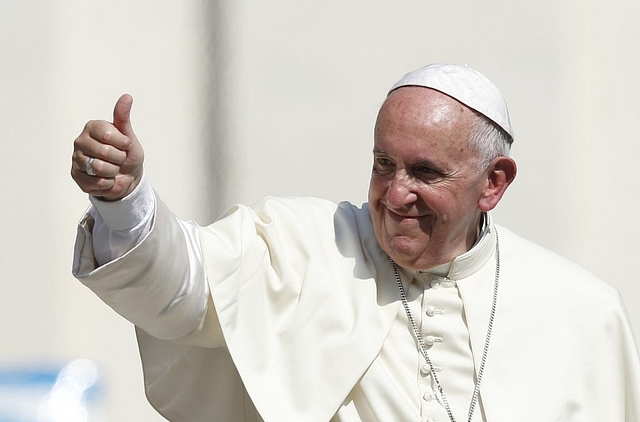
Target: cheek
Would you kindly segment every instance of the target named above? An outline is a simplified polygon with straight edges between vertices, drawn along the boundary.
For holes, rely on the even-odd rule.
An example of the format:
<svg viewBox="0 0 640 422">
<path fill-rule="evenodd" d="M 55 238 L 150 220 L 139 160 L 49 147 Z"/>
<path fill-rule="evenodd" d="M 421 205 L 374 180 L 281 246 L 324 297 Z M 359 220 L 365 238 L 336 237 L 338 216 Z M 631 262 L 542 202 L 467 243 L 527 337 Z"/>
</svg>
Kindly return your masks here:
<svg viewBox="0 0 640 422">
<path fill-rule="evenodd" d="M 369 189 L 368 196 L 368 200 L 370 213 L 375 235 L 379 243 L 383 240 L 380 238 L 383 222 L 383 206 L 381 201 L 384 190 L 381 186 L 380 182 L 372 178 Z"/>
<path fill-rule="evenodd" d="M 385 188 L 384 190 L 384 185 L 378 177 L 372 176 L 370 182 L 368 196 L 368 200 L 371 205 L 374 205 L 380 201 L 384 194 Z"/>
<path fill-rule="evenodd" d="M 466 220 L 469 216 L 473 216 L 477 210 L 477 199 L 478 199 L 474 191 L 468 190 L 461 192 L 452 191 L 440 198 L 441 215 L 443 222 L 456 222 L 462 220 Z"/>
<path fill-rule="evenodd" d="M 437 212 L 446 207 L 446 203 L 450 201 L 451 193 L 441 185 L 426 185 L 416 192 L 420 203 L 433 211 Z"/>
</svg>

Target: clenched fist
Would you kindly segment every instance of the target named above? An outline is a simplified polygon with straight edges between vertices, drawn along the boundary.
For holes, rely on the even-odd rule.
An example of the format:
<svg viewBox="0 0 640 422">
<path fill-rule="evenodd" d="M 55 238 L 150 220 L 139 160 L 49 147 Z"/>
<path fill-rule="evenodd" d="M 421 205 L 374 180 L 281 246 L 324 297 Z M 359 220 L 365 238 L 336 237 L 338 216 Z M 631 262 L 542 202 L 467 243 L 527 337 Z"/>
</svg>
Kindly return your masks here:
<svg viewBox="0 0 640 422">
<path fill-rule="evenodd" d="M 80 188 L 86 193 L 109 201 L 121 199 L 133 191 L 142 178 L 143 170 L 144 152 L 131 126 L 130 115 L 133 99 L 130 95 L 124 94 L 118 100 L 113 111 L 113 123 L 98 120 L 88 122 L 81 133 L 74 142 L 74 151 L 72 157 L 71 175 Z"/>
</svg>

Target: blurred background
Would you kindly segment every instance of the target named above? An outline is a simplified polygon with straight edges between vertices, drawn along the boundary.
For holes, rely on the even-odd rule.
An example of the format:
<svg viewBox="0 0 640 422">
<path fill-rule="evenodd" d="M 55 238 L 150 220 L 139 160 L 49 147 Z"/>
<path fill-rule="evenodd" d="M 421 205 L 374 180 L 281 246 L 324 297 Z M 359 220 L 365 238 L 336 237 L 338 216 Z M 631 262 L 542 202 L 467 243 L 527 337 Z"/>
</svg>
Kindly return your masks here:
<svg viewBox="0 0 640 422">
<path fill-rule="evenodd" d="M 366 1 L 223 0 L 149 1 L 51 1 L 1 2 L 0 8 L 2 167 L 0 268 L 3 288 L 0 297 L 0 374 L 46 373 L 74 362 L 93 362 L 99 378 L 100 414 L 91 420 L 124 421 L 162 421 L 146 401 L 133 327 L 100 301 L 70 275 L 76 223 L 89 202 L 69 177 L 72 142 L 88 119 L 109 119 L 117 96 L 128 91 L 135 99 L 131 121 L 146 151 L 146 176 L 177 215 L 206 225 L 233 202 L 251 203 L 265 195 L 310 195 L 359 203 L 366 201 L 371 156 L 373 123 L 388 88 L 406 72 L 430 62 L 464 63 L 484 73 L 498 85 L 508 102 L 516 135 L 512 154 L 519 164 L 518 178 L 494 213 L 495 221 L 585 266 L 620 289 L 637 333 L 640 328 L 640 290 L 635 269 L 640 231 L 637 221 L 640 146 L 637 135 L 640 51 L 640 1 L 539 0 Z M 553 286 L 541 286 L 541 300 Z"/>
</svg>

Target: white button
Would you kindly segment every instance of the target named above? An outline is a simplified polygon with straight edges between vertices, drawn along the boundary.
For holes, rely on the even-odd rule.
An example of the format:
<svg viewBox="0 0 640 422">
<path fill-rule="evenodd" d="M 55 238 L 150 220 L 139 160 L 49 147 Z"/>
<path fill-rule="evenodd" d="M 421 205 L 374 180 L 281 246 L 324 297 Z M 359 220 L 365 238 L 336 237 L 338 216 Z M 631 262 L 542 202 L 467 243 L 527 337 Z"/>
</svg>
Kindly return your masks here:
<svg viewBox="0 0 640 422">
<path fill-rule="evenodd" d="M 428 364 L 424 364 L 420 369 L 420 373 L 424 376 L 428 376 L 431 372 L 431 369 L 429 365 Z"/>
<path fill-rule="evenodd" d="M 430 282 L 430 286 L 434 289 L 436 289 L 440 286 L 440 282 L 437 280 L 433 280 Z"/>
<path fill-rule="evenodd" d="M 428 402 L 430 402 L 434 400 L 435 398 L 434 394 L 428 392 L 423 395 L 423 399 Z"/>
<path fill-rule="evenodd" d="M 436 419 L 432 417 L 429 417 L 426 422 L 436 422 Z"/>
<path fill-rule="evenodd" d="M 427 346 L 431 346 L 435 343 L 441 343 L 443 342 L 443 338 L 441 337 L 431 336 L 427 336 L 424 341 Z"/>
<path fill-rule="evenodd" d="M 435 315 L 437 310 L 436 310 L 435 306 L 428 306 L 426 312 L 427 316 L 432 317 Z"/>
</svg>

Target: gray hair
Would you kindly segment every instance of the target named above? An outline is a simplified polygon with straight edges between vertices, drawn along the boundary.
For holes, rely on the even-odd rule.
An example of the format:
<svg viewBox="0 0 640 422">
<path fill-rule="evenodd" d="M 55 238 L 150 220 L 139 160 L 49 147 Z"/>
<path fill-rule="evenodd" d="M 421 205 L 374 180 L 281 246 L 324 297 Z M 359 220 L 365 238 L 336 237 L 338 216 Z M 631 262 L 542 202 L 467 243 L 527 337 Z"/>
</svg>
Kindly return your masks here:
<svg viewBox="0 0 640 422">
<path fill-rule="evenodd" d="M 494 122 L 479 112 L 472 110 L 476 116 L 476 120 L 472 123 L 469 135 L 469 144 L 481 154 L 481 158 L 480 167 L 482 171 L 486 170 L 495 158 L 501 156 L 508 157 L 513 139 L 507 132 Z"/>
</svg>

